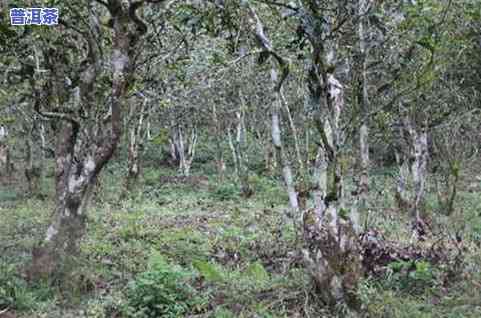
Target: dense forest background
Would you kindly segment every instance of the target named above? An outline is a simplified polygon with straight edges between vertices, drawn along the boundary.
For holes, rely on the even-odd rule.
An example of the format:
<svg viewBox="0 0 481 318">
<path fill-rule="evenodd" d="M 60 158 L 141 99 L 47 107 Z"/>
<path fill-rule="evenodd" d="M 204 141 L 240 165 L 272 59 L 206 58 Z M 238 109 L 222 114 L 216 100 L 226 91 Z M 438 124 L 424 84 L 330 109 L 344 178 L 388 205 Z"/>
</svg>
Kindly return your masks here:
<svg viewBox="0 0 481 318">
<path fill-rule="evenodd" d="M 27 1 L 1 0 L 0 11 L 0 317 L 481 317 L 481 308 L 481 54 L 481 2 L 477 0 L 62 0 Z M 9 9 L 36 7 L 59 8 L 59 25 L 11 26 Z"/>
</svg>

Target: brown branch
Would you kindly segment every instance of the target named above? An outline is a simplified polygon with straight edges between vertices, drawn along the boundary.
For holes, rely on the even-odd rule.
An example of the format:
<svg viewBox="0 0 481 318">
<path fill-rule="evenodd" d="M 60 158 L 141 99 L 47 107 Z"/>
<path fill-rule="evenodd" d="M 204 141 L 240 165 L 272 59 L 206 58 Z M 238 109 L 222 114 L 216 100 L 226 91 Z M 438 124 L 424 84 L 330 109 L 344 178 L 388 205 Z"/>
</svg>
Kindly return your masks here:
<svg viewBox="0 0 481 318">
<path fill-rule="evenodd" d="M 297 12 L 299 9 L 296 7 L 292 6 L 288 4 L 282 3 L 276 1 L 264 0 L 257 0 L 257 2 L 263 3 L 265 4 L 272 5 L 289 9 L 290 10 Z"/>
<path fill-rule="evenodd" d="M 142 1 L 133 2 L 129 7 L 129 16 L 132 21 L 137 25 L 137 29 L 138 33 L 137 36 L 141 36 L 146 33 L 148 29 L 146 24 L 137 16 L 136 11 L 138 9 L 143 5 L 143 1 L 141 0 Z"/>
<path fill-rule="evenodd" d="M 262 23 L 257 15 L 255 11 L 251 6 L 247 5 L 248 9 L 249 15 L 255 24 L 252 26 L 255 35 L 260 45 L 263 49 L 265 53 L 272 55 L 277 61 L 282 74 L 278 82 L 275 87 L 275 91 L 279 92 L 285 80 L 289 74 L 289 65 L 287 60 L 285 59 L 274 50 L 270 41 L 265 33 L 264 27 Z"/>
<path fill-rule="evenodd" d="M 76 128 L 78 129 L 80 127 L 80 123 L 72 117 L 65 113 L 53 112 L 45 112 L 41 110 L 41 100 L 40 93 L 38 89 L 36 89 L 34 79 L 33 81 L 33 77 L 30 81 L 30 84 L 33 90 L 34 94 L 34 110 L 41 116 L 46 118 L 57 119 L 69 122 L 70 123 Z"/>
</svg>

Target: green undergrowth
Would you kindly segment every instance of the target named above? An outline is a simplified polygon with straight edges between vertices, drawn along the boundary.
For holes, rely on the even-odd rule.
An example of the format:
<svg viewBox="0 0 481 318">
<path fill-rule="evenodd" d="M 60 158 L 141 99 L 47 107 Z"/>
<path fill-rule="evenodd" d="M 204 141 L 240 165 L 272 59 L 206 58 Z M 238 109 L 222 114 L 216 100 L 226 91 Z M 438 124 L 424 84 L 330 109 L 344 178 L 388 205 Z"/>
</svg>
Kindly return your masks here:
<svg viewBox="0 0 481 318">
<path fill-rule="evenodd" d="M 23 271 L 31 256 L 30 251 L 45 233 L 54 204 L 51 194 L 45 201 L 22 198 L 14 188 L 0 191 L 0 271 L 0 311 L 7 308 L 18 317 L 217 317 L 343 317 L 342 312 L 330 313 L 317 299 L 309 278 L 295 254 L 296 246 L 292 220 L 286 214 L 287 198 L 279 180 L 274 177 L 260 176 L 250 177 L 255 193 L 249 200 L 241 197 L 233 179 L 220 184 L 215 177 L 195 176 L 191 182 L 158 182 L 176 176 L 176 171 L 165 168 L 146 168 L 138 191 L 120 199 L 123 170 L 111 168 L 103 174 L 89 210 L 87 233 L 82 242 L 78 265 L 65 286 L 50 286 L 29 282 Z M 428 204 L 436 231 L 448 235 L 462 234 L 465 258 L 463 276 L 446 284 L 443 280 L 444 269 L 424 261 L 390 263 L 383 278 L 366 277 L 359 290 L 365 317 L 479 317 L 481 308 L 479 290 L 481 259 L 479 248 L 481 244 L 481 200 L 478 193 L 461 192 L 454 216 L 447 216 L 436 210 L 435 197 L 430 196 Z M 391 240 L 409 243 L 409 216 L 395 210 L 392 189 L 394 184 L 389 170 L 380 172 L 372 181 L 368 215 L 363 217 L 363 223 L 380 230 Z"/>
</svg>

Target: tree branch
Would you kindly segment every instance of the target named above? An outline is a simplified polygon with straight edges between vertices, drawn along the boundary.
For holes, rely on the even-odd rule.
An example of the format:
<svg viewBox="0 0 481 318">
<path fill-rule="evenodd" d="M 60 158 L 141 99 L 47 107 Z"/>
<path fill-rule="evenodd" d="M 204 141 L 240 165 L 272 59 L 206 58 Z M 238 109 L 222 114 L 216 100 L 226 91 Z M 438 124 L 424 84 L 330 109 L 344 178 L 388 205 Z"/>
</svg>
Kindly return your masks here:
<svg viewBox="0 0 481 318">
<path fill-rule="evenodd" d="M 257 2 L 263 3 L 265 4 L 272 5 L 289 9 L 290 10 L 297 12 L 299 9 L 296 7 L 292 6 L 288 4 L 282 3 L 276 1 L 264 0 L 257 0 Z"/>
<path fill-rule="evenodd" d="M 252 20 L 252 24 L 251 27 L 260 45 L 263 49 L 265 53 L 272 55 L 277 61 L 282 74 L 277 84 L 274 91 L 279 92 L 283 84 L 289 73 L 289 65 L 288 61 L 281 56 L 274 50 L 270 41 L 265 33 L 264 27 L 262 23 L 256 13 L 254 9 L 247 3 L 248 13 Z"/>
<path fill-rule="evenodd" d="M 96 2 L 106 7 L 107 8 L 109 8 L 109 5 L 105 2 L 101 0 L 94 0 L 94 2 Z"/>
</svg>

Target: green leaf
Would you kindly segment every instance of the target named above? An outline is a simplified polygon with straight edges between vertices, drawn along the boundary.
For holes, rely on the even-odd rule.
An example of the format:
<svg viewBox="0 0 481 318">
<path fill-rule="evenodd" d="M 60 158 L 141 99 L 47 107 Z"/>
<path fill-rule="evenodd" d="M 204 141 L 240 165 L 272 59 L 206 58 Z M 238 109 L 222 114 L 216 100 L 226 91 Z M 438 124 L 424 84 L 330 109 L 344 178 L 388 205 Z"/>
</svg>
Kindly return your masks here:
<svg viewBox="0 0 481 318">
<path fill-rule="evenodd" d="M 269 275 L 261 263 L 257 262 L 253 263 L 254 264 L 249 265 L 247 269 L 246 270 L 246 274 L 254 279 L 258 282 L 264 282 L 269 279 Z"/>
<path fill-rule="evenodd" d="M 167 143 L 169 138 L 169 130 L 164 128 L 161 128 L 157 136 L 156 136 L 150 141 L 155 145 L 162 145 Z"/>
<path fill-rule="evenodd" d="M 208 281 L 213 282 L 218 282 L 223 280 L 223 278 L 220 272 L 216 269 L 214 265 L 208 262 L 199 260 L 193 261 L 193 263 L 195 269 Z"/>
<path fill-rule="evenodd" d="M 349 210 L 348 210 L 344 208 L 340 208 L 339 211 L 339 216 L 344 220 L 348 220 L 349 218 Z"/>
</svg>

